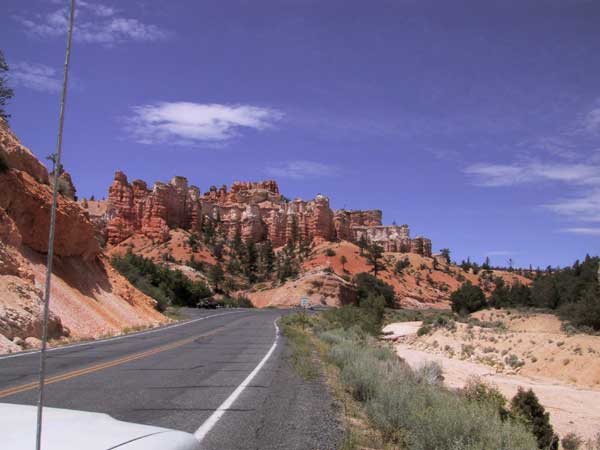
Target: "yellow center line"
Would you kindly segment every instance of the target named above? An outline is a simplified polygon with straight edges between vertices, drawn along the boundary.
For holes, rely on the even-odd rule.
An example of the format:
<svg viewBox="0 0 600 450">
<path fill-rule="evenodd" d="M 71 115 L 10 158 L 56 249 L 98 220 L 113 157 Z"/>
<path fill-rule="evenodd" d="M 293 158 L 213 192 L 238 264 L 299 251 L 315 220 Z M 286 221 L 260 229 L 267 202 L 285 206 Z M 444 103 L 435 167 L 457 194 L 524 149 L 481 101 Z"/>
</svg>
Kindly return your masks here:
<svg viewBox="0 0 600 450">
<path fill-rule="evenodd" d="M 94 365 L 46 378 L 45 384 L 50 384 L 70 379 L 127 363 L 144 358 L 188 344 L 199 338 L 210 336 L 222 331 L 230 325 L 244 319 L 242 318 L 229 323 L 228 325 L 219 327 L 208 332 L 180 340 L 142 352 L 133 354 L 114 360 Z M 38 381 L 0 390 L 0 399 L 9 396 L 36 389 L 40 386 Z"/>
</svg>

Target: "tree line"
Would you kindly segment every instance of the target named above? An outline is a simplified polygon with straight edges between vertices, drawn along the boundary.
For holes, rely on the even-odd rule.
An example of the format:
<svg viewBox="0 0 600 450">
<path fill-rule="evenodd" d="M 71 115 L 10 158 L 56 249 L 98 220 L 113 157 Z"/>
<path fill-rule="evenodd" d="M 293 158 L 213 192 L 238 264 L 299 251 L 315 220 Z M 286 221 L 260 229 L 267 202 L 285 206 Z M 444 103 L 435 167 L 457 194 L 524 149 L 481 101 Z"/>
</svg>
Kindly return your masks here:
<svg viewBox="0 0 600 450">
<path fill-rule="evenodd" d="M 494 277 L 495 288 L 488 300 L 479 287 L 467 282 L 451 295 L 452 310 L 462 313 L 470 313 L 488 306 L 496 308 L 517 307 L 526 307 L 543 308 L 553 311 L 560 317 L 580 329 L 600 330 L 600 282 L 598 273 L 600 258 L 587 255 L 583 261 L 576 261 L 572 266 L 556 269 L 548 268 L 544 271 L 537 274 L 532 283 L 528 285 L 516 282 L 509 286 L 499 277 Z"/>
</svg>

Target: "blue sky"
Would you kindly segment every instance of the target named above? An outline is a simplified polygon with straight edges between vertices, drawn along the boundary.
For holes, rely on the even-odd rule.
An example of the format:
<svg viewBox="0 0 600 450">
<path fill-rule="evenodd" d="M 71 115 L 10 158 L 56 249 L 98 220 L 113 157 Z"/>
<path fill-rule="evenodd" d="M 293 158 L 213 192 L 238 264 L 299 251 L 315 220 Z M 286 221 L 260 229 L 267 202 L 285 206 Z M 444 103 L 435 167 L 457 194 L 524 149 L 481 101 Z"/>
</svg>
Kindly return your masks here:
<svg viewBox="0 0 600 450">
<path fill-rule="evenodd" d="M 141 1 L 79 0 L 64 141 L 64 165 L 72 174 L 80 196 L 104 196 L 117 169 L 150 182 L 183 175 L 202 189 L 239 180 L 276 178 L 287 197 L 311 198 L 319 192 L 330 196 L 333 208 L 383 209 L 385 222 L 409 223 L 412 233 L 432 238 L 435 250 L 448 246 L 456 259 L 482 260 L 488 255 L 498 265 L 512 258 L 517 265 L 567 265 L 589 253 L 598 255 L 600 231 L 600 3 L 594 0 L 416 1 L 203 0 Z M 4 0 L 0 26 L 0 45 L 11 68 L 10 81 L 16 93 L 9 106 L 12 126 L 23 142 L 42 159 L 54 150 L 65 36 L 67 0 Z"/>
</svg>

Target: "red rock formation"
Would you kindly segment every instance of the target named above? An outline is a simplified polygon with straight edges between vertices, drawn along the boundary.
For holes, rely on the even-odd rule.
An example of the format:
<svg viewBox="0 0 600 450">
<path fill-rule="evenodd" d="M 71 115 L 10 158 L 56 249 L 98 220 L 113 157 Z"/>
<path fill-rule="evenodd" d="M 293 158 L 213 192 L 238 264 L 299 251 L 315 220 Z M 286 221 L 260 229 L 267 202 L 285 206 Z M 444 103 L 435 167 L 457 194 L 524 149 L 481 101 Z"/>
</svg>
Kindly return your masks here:
<svg viewBox="0 0 600 450">
<path fill-rule="evenodd" d="M 131 185 L 129 185 L 126 175 L 120 171 L 115 173 L 115 177 L 113 183 L 109 188 L 109 195 L 107 205 L 107 219 L 108 217 L 107 230 L 108 242 L 113 243 L 120 242 L 132 235 L 141 223 L 134 199 L 134 191 Z M 141 197 L 145 199 L 145 194 Z"/>
<path fill-rule="evenodd" d="M 23 146 L 12 132 L 5 121 L 0 118 L 0 158 L 4 159 L 8 167 L 27 173 L 37 181 L 47 185 L 49 181 L 48 172 L 45 166 L 34 156 L 30 150 Z"/>
<path fill-rule="evenodd" d="M 118 244 L 135 232 L 140 232 L 149 237 L 162 242 L 168 239 L 170 228 L 180 228 L 200 232 L 205 217 L 217 223 L 227 238 L 232 239 L 237 232 L 241 233 L 243 239 L 259 242 L 267 238 L 277 247 L 295 239 L 325 241 L 342 240 L 357 241 L 363 233 L 369 241 L 377 242 L 390 252 L 407 252 L 412 250 L 430 256 L 430 246 L 421 238 L 414 243 L 410 240 L 408 226 L 382 226 L 382 214 L 381 210 L 359 211 L 333 211 L 330 207 L 328 198 L 320 194 L 310 201 L 298 199 L 287 201 L 280 193 L 277 183 L 271 180 L 260 182 L 235 182 L 228 191 L 226 185 L 219 188 L 212 186 L 203 196 L 196 186 L 188 186 L 186 178 L 174 177 L 169 184 L 156 182 L 151 192 L 142 181 L 135 181 L 130 187 L 124 174 L 117 172 L 113 184 L 109 189 L 108 208 L 108 241 L 112 244 Z"/>
<path fill-rule="evenodd" d="M 348 211 L 351 226 L 368 226 L 366 227 L 381 226 L 382 224 L 382 210 L 367 210 L 365 211 Z"/>
<path fill-rule="evenodd" d="M 76 200 L 76 189 L 72 181 L 71 175 L 68 172 L 64 171 L 59 175 L 58 182 L 58 192 L 66 198 L 70 200 Z M 49 184 L 52 186 L 54 182 L 54 177 L 52 173 L 49 178 Z"/>
<path fill-rule="evenodd" d="M 16 225 L 22 237 L 22 242 L 34 250 L 43 253 L 47 252 L 50 219 L 51 191 L 49 186 L 39 183 L 25 171 L 11 170 L 0 175 L 0 205 L 12 219 Z M 56 234 L 54 246 L 56 256 L 82 256 L 87 259 L 94 258 L 100 251 L 98 242 L 95 237 L 94 228 L 87 215 L 76 203 L 58 196 L 56 219 Z"/>
<path fill-rule="evenodd" d="M 140 232 L 149 237 L 162 242 L 168 238 L 170 228 L 179 228 L 199 230 L 202 222 L 202 209 L 200 201 L 200 190 L 194 186 L 188 186 L 187 180 L 183 177 L 174 177 L 168 184 L 159 182 L 155 183 L 152 190 L 148 190 L 146 183 L 141 180 L 136 180 L 129 184 L 126 176 L 121 172 L 116 172 L 114 181 L 110 188 L 107 204 L 108 230 L 108 243 L 115 244 L 121 242 L 136 232 Z M 211 193 L 217 200 L 219 196 L 215 188 Z"/>
<path fill-rule="evenodd" d="M 0 131 L 0 154 L 7 166 L 0 174 L 0 352 L 23 350 L 23 341 L 29 345 L 40 340 L 43 303 L 39 286 L 43 286 L 46 274 L 45 255 L 48 249 L 48 236 L 52 195 L 45 170 L 29 151 L 20 145 L 13 134 L 4 129 Z M 166 319 L 153 308 L 156 302 L 135 289 L 131 284 L 115 273 L 107 259 L 101 252 L 89 211 L 67 197 L 76 191 L 72 188 L 57 197 L 55 252 L 48 331 L 50 338 L 58 338 L 71 335 L 92 337 L 112 332 L 120 332 L 123 327 L 158 323 Z M 70 181 L 70 177 L 63 177 L 64 182 Z"/>
</svg>

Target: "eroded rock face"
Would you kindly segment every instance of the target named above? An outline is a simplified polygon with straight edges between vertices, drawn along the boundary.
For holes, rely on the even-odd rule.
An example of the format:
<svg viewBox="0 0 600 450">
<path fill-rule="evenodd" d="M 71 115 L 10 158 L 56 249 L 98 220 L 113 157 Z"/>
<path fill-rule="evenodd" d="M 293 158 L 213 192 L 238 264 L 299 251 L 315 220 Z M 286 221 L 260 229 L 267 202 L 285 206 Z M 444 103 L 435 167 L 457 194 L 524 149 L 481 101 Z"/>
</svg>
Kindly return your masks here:
<svg viewBox="0 0 600 450">
<path fill-rule="evenodd" d="M 39 183 L 27 172 L 16 170 L 10 170 L 0 175 L 0 206 L 13 221 L 21 236 L 22 243 L 38 252 L 46 253 L 48 249 L 48 236 L 50 221 L 51 191 L 49 186 Z M 95 257 L 99 252 L 99 245 L 95 235 L 93 226 L 83 209 L 75 202 L 58 195 L 54 249 L 56 256 L 81 256 L 87 259 Z"/>
<path fill-rule="evenodd" d="M 202 195 L 198 187 L 190 186 L 184 177 L 175 177 L 168 183 L 156 182 L 151 190 L 139 179 L 130 184 L 123 172 L 117 172 L 110 188 L 107 204 L 107 234 L 109 243 L 118 244 L 136 232 L 140 232 L 150 238 L 162 242 L 168 239 L 170 228 L 179 228 L 199 232 L 205 220 L 217 222 L 230 240 L 239 232 L 244 240 L 262 241 L 269 238 L 275 247 L 284 245 L 290 240 L 323 241 L 346 240 L 356 242 L 364 234 L 368 241 L 380 243 L 386 251 L 413 251 L 429 256 L 431 243 L 425 238 L 410 239 L 408 226 L 382 226 L 382 212 L 378 210 L 361 211 L 331 210 L 328 197 L 319 194 L 311 201 L 299 199 L 288 201 L 281 195 L 277 183 L 272 180 L 257 182 L 234 182 L 229 191 L 226 186 L 212 186 Z"/>
<path fill-rule="evenodd" d="M 375 243 L 383 247 L 386 252 L 406 252 L 418 254 L 429 257 L 433 256 L 431 242 L 428 238 L 418 236 L 413 239 L 410 238 L 410 231 L 408 225 L 405 224 L 400 226 L 395 225 L 387 226 L 356 226 L 352 228 L 354 241 L 358 241 L 364 237 L 370 243 Z"/>
<path fill-rule="evenodd" d="M 22 145 L 10 129 L 5 121 L 0 118 L 0 158 L 4 159 L 9 168 L 16 169 L 27 173 L 37 181 L 44 184 L 49 184 L 49 179 L 48 172 L 46 168 L 32 153 L 29 149 Z"/>
<path fill-rule="evenodd" d="M 43 304 L 41 291 L 27 281 L 15 276 L 2 276 L 0 280 L 0 291 L 3 297 L 0 303 L 0 333 L 10 340 L 16 337 L 24 339 L 33 336 L 42 336 Z M 63 325 L 59 317 L 50 311 L 48 325 L 48 336 L 52 338 L 64 335 Z"/>
<path fill-rule="evenodd" d="M 56 230 L 54 246 L 55 254 L 50 297 L 49 338 L 96 336 L 120 331 L 125 327 L 158 323 L 166 320 L 155 308 L 156 302 L 137 290 L 111 267 L 107 257 L 101 253 L 95 230 L 102 226 L 104 202 L 85 201 L 80 204 L 72 200 L 75 196 L 75 189 L 68 174 L 64 173 L 58 181 L 63 183 L 61 194 L 57 197 Z M 3 165 L 0 171 L 0 353 L 32 348 L 38 345 L 42 330 L 42 316 L 43 302 L 41 288 L 46 280 L 46 260 L 52 193 L 46 170 L 27 149 L 21 146 L 15 136 L 0 123 L 0 153 Z M 89 220 L 92 216 L 100 221 L 96 225 Z"/>
<path fill-rule="evenodd" d="M 306 273 L 297 279 L 288 281 L 276 288 L 265 290 L 245 293 L 255 306 L 261 308 L 270 306 L 275 307 L 284 307 L 297 306 L 300 298 L 307 297 L 310 306 L 320 306 L 339 307 L 357 303 L 357 292 L 355 286 L 334 273 L 329 273 L 322 270 L 315 270 Z"/>
<path fill-rule="evenodd" d="M 72 181 L 71 175 L 68 172 L 64 171 L 58 176 L 58 192 L 66 198 L 70 200 L 77 200 L 76 195 L 76 189 Z M 49 182 L 51 186 L 54 181 L 54 176 L 51 174 Z"/>
</svg>

